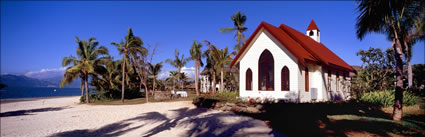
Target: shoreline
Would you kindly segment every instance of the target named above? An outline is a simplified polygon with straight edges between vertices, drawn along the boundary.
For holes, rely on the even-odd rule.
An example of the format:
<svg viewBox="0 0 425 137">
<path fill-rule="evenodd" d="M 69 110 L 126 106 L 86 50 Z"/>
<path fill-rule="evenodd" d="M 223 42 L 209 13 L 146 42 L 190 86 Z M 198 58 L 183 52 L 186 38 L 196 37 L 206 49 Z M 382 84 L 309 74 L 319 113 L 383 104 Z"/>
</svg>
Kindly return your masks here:
<svg viewBox="0 0 425 137">
<path fill-rule="evenodd" d="M 49 99 L 64 98 L 75 97 L 79 97 L 79 95 L 77 96 L 58 96 L 42 97 L 36 97 L 20 98 L 12 98 L 0 99 L 0 104 L 14 103 L 19 102 L 34 101 L 35 101 L 43 99 Z"/>
</svg>

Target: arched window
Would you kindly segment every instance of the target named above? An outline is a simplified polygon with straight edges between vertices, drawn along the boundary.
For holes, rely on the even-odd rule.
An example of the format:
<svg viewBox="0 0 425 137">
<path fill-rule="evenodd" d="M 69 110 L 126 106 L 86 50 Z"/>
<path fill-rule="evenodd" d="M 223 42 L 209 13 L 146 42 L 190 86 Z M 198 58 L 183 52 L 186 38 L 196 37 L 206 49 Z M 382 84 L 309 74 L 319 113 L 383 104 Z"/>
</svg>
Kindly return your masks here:
<svg viewBox="0 0 425 137">
<path fill-rule="evenodd" d="M 252 72 L 250 68 L 248 68 L 248 70 L 246 72 L 246 90 L 252 90 Z"/>
<path fill-rule="evenodd" d="M 307 67 L 305 67 L 305 91 L 308 92 L 309 90 L 309 72 Z"/>
<path fill-rule="evenodd" d="M 259 62 L 259 69 L 258 74 L 259 72 L 259 78 L 258 82 L 259 84 L 258 86 L 259 90 L 266 90 L 270 91 L 274 90 L 274 60 L 272 55 L 269 50 L 264 50 L 260 57 Z"/>
<path fill-rule="evenodd" d="M 313 36 L 314 34 L 314 32 L 312 30 L 309 32 L 309 36 Z"/>
<path fill-rule="evenodd" d="M 289 77 L 289 70 L 287 66 L 284 66 L 281 72 L 281 90 L 284 91 L 289 91 L 289 82 L 290 84 Z"/>
</svg>

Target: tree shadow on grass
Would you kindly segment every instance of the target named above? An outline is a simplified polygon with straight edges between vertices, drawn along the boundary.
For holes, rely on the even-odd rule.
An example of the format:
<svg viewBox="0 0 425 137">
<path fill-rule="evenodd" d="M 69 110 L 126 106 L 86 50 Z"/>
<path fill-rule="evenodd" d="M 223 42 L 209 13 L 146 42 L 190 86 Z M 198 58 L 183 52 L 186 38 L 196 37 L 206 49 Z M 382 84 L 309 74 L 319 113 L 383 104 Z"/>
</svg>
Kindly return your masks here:
<svg viewBox="0 0 425 137">
<path fill-rule="evenodd" d="M 179 108 L 181 109 L 170 110 L 173 115 L 169 116 L 156 112 L 152 112 L 144 113 L 139 116 L 131 118 L 107 125 L 97 129 L 89 129 L 68 131 L 54 134 L 50 136 L 64 137 L 73 136 L 118 136 L 130 131 L 144 127 L 146 125 L 161 123 L 159 125 L 155 126 L 140 134 L 140 136 L 152 136 L 174 128 L 182 128 L 189 129 L 181 136 L 255 136 L 264 136 L 270 134 L 270 129 L 265 126 L 264 125 L 262 130 L 260 125 L 265 123 L 264 122 L 247 117 L 235 115 L 234 113 L 229 112 L 204 114 L 209 110 L 205 108 L 196 108 L 192 109 L 186 108 Z M 144 121 L 144 124 L 133 127 L 129 126 L 134 123 L 139 123 Z M 179 136 L 177 135 L 169 135 L 172 136 Z M 237 131 L 241 130 L 241 132 Z M 255 129 L 248 129 L 253 128 Z"/>
<path fill-rule="evenodd" d="M 423 137 L 423 129 L 416 127 L 420 127 L 423 125 L 406 120 L 400 123 L 392 121 L 390 115 L 382 111 L 378 105 L 350 102 L 339 102 L 337 103 L 286 103 L 268 104 L 264 105 L 265 111 L 264 113 L 255 114 L 249 113 L 240 113 L 238 114 L 249 116 L 269 122 L 270 127 L 274 130 L 289 136 L 347 136 L 346 133 L 351 132 L 366 133 L 379 136 L 390 136 L 390 133 L 402 135 L 413 136 L 422 135 Z M 409 117 L 404 118 L 409 120 Z M 422 130 L 418 132 L 417 129 Z M 413 118 L 417 119 L 419 118 L 415 117 Z"/>
<path fill-rule="evenodd" d="M 58 111 L 60 111 L 64 109 L 68 108 L 70 107 L 50 107 L 46 108 L 40 108 L 36 109 L 22 110 L 12 111 L 0 113 L 0 117 L 12 117 L 17 116 L 30 115 L 34 115 L 34 113 L 41 112 Z"/>
</svg>

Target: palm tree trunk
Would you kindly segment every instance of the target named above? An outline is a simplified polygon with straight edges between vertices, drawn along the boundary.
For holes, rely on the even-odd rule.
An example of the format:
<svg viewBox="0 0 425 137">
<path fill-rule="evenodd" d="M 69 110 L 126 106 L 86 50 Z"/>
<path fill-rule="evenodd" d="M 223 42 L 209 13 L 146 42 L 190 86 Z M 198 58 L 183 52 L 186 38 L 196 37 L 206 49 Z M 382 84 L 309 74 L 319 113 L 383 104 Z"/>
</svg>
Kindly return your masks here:
<svg viewBox="0 0 425 137">
<path fill-rule="evenodd" d="M 402 75 L 403 71 L 403 66 L 401 48 L 400 40 L 396 39 L 394 40 L 393 41 L 393 46 L 395 54 L 396 64 L 396 83 L 395 96 L 393 112 L 393 117 L 392 117 L 394 121 L 399 121 L 402 119 L 402 115 L 403 91 L 403 86 L 404 88 Z"/>
<path fill-rule="evenodd" d="M 125 52 L 123 58 L 122 73 L 122 94 L 121 101 L 124 102 L 124 96 L 125 88 L 124 90 L 125 86 L 125 70 L 126 62 L 125 57 L 126 59 L 126 54 Z M 145 92 L 147 92 L 146 90 Z"/>
<path fill-rule="evenodd" d="M 409 57 L 408 62 L 408 67 L 407 65 L 408 69 L 408 89 L 412 88 L 413 82 L 413 77 L 412 70 L 411 61 Z"/>
<path fill-rule="evenodd" d="M 85 79 L 84 81 L 80 76 L 81 80 L 80 78 L 81 82 L 80 86 L 81 92 L 81 96 L 84 96 L 84 88 L 85 84 L 84 86 Z"/>
<path fill-rule="evenodd" d="M 88 76 L 86 76 L 85 79 L 85 83 L 86 97 L 86 102 L 89 103 L 91 103 L 89 101 L 89 97 L 88 84 Z"/>
<path fill-rule="evenodd" d="M 178 70 L 178 74 L 177 81 L 179 87 L 180 85 L 180 91 L 182 88 L 180 80 L 181 74 L 181 69 L 179 66 Z"/>
<path fill-rule="evenodd" d="M 156 79 L 154 75 L 153 80 L 153 89 L 151 90 L 155 91 L 156 83 Z"/>
<path fill-rule="evenodd" d="M 148 96 L 148 94 L 147 89 L 148 91 L 147 85 L 145 80 L 144 82 L 143 85 L 144 83 L 145 93 L 146 103 L 149 103 Z"/>
<path fill-rule="evenodd" d="M 195 86 L 196 96 L 199 96 L 199 90 L 198 86 L 199 80 L 199 76 L 198 72 L 199 68 L 198 69 L 199 65 L 199 61 L 195 61 Z"/>
<path fill-rule="evenodd" d="M 175 90 L 175 80 L 173 78 L 172 82 L 173 81 L 172 87 L 173 86 L 172 88 L 174 92 Z"/>
<path fill-rule="evenodd" d="M 214 69 L 213 74 L 213 82 L 212 86 L 213 90 L 213 94 L 217 93 L 216 92 L 216 73 Z"/>
<path fill-rule="evenodd" d="M 220 87 L 220 91 L 223 91 L 224 89 L 224 82 L 223 77 L 224 75 L 223 70 L 223 66 L 221 69 L 221 76 Z"/>
</svg>

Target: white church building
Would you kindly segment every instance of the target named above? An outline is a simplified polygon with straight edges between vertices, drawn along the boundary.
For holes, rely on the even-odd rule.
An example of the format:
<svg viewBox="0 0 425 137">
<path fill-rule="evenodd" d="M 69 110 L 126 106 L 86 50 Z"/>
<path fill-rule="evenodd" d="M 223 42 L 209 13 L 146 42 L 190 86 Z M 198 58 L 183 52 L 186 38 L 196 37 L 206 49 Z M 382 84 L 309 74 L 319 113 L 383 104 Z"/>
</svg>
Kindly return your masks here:
<svg viewBox="0 0 425 137">
<path fill-rule="evenodd" d="M 312 20 L 305 34 L 283 24 L 278 27 L 262 22 L 253 33 L 231 63 L 230 67 L 239 65 L 240 85 L 239 83 L 240 97 L 248 98 L 270 98 L 298 102 L 324 101 L 333 100 L 345 100 L 349 98 L 350 88 L 350 80 L 349 73 L 354 71 L 352 67 L 327 48 L 324 44 L 320 42 L 320 31 L 314 21 Z"/>
</svg>

